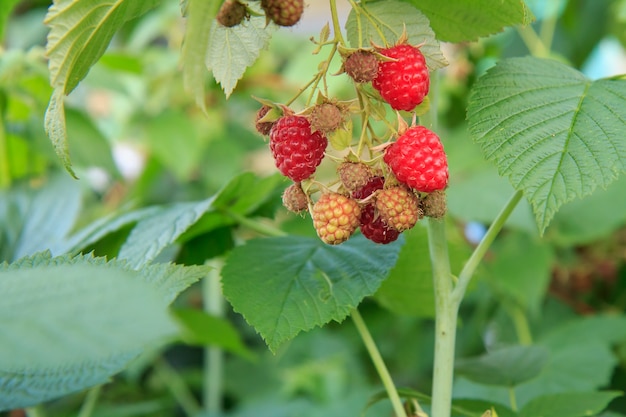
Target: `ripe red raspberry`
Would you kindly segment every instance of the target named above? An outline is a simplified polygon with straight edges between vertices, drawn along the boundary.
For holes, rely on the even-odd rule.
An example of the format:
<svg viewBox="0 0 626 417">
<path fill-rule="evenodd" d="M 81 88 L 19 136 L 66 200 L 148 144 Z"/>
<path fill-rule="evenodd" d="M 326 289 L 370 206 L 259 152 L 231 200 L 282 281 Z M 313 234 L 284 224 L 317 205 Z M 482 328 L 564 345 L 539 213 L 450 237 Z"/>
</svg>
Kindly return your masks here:
<svg viewBox="0 0 626 417">
<path fill-rule="evenodd" d="M 308 210 L 308 200 L 307 196 L 303 190 L 300 183 L 294 183 L 285 189 L 283 193 L 282 198 L 283 206 L 287 208 L 290 211 L 296 213 L 301 213 Z"/>
<path fill-rule="evenodd" d="M 379 62 L 378 75 L 372 80 L 372 85 L 381 95 L 384 100 L 395 110 L 411 111 L 423 101 L 429 90 L 429 73 L 424 57 L 418 48 L 408 44 L 402 44 L 378 51 L 383 55 L 395 60 Z"/>
<path fill-rule="evenodd" d="M 313 205 L 312 214 L 314 227 L 318 235 L 323 242 L 334 245 L 344 242 L 352 235 L 359 225 L 360 212 L 360 208 L 357 202 L 350 198 L 337 193 L 327 193 L 322 195 L 318 201 Z"/>
<path fill-rule="evenodd" d="M 385 150 L 384 160 L 399 181 L 418 191 L 427 193 L 444 189 L 447 185 L 449 175 L 446 155 L 442 144 L 437 134 L 422 126 L 415 126 L 410 128 Z"/>
<path fill-rule="evenodd" d="M 419 219 L 420 213 L 419 200 L 415 194 L 403 186 L 398 186 L 385 189 L 377 193 L 375 206 L 380 216 L 384 223 L 400 232 L 407 230 L 413 227 Z"/>
<path fill-rule="evenodd" d="M 383 244 L 387 244 L 396 240 L 401 232 L 385 224 L 377 212 L 374 202 L 369 201 L 361 210 L 361 214 L 359 220 L 360 229 L 362 234 L 368 239 L 376 243 Z M 377 176 L 370 179 L 368 183 L 361 188 L 352 193 L 352 198 L 363 199 L 369 197 L 375 192 L 384 188 L 384 177 Z"/>
<path fill-rule="evenodd" d="M 245 5 L 236 0 L 225 0 L 222 4 L 216 17 L 217 21 L 222 25 L 226 27 L 232 27 L 237 25 L 241 23 L 244 19 L 249 16 L 247 9 Z"/>
<path fill-rule="evenodd" d="M 261 6 L 264 10 L 268 19 L 270 19 L 279 26 L 286 26 L 286 27 L 295 25 L 300 19 L 304 9 L 304 4 L 303 0 L 261 0 Z"/>
<path fill-rule="evenodd" d="M 344 70 L 356 83 L 364 83 L 372 81 L 378 73 L 379 63 L 377 56 L 372 52 L 364 50 L 359 50 L 349 55 L 344 62 Z"/>
<path fill-rule="evenodd" d="M 351 192 L 360 189 L 365 186 L 374 175 L 372 170 L 367 164 L 356 162 L 342 162 L 337 169 L 338 176 L 341 182 L 346 189 Z"/>
<path fill-rule="evenodd" d="M 309 122 L 305 117 L 292 115 L 282 117 L 275 122 L 270 132 L 270 148 L 275 160 L 276 165 L 282 174 L 296 182 L 306 179 L 314 174 L 317 166 L 321 163 L 328 141 L 326 137 L 319 131 L 313 133 Z"/>
</svg>

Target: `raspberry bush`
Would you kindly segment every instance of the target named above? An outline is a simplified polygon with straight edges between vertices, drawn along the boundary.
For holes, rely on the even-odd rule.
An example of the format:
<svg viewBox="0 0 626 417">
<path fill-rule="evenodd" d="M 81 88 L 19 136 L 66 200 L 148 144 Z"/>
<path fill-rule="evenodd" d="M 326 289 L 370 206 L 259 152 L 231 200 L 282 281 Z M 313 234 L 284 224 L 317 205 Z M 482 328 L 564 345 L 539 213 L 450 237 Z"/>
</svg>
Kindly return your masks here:
<svg viewBox="0 0 626 417">
<path fill-rule="evenodd" d="M 612 61 L 596 61 L 611 47 L 610 58 L 625 53 L 621 1 L 540 2 L 473 0 L 372 0 L 337 2 L 290 0 L 95 0 L 32 2 L 0 1 L 0 216 L 0 413 L 35 416 L 57 415 L 312 416 L 378 415 L 447 417 L 626 416 L 622 395 L 626 338 L 624 259 L 626 81 L 620 70 L 608 73 Z M 46 13 L 47 38 L 38 40 L 33 20 Z M 41 145 L 45 131 L 53 146 Z"/>
</svg>

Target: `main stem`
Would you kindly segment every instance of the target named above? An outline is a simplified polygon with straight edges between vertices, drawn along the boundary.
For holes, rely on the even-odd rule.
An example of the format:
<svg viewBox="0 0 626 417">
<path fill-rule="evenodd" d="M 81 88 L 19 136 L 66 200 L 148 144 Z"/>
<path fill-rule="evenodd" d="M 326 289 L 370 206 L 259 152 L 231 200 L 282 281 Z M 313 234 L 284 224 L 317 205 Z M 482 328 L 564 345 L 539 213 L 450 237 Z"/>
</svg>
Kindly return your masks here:
<svg viewBox="0 0 626 417">
<path fill-rule="evenodd" d="M 203 394 L 203 409 L 209 414 L 219 415 L 222 411 L 223 381 L 223 376 L 224 354 L 223 350 L 217 347 L 206 347 L 204 351 Z M 204 305 L 204 310 L 209 314 L 219 317 L 224 316 L 223 301 L 220 279 L 221 273 L 222 263 L 221 259 L 211 260 L 210 264 L 213 268 L 208 275 L 202 282 L 202 294 Z"/>
<path fill-rule="evenodd" d="M 428 225 L 429 248 L 433 271 L 436 316 L 435 323 L 435 348 L 431 413 L 431 417 L 449 417 L 451 413 L 452 390 L 455 349 L 456 329 L 459 303 L 452 298 L 453 284 L 450 268 L 444 220 L 429 219 Z"/>
</svg>

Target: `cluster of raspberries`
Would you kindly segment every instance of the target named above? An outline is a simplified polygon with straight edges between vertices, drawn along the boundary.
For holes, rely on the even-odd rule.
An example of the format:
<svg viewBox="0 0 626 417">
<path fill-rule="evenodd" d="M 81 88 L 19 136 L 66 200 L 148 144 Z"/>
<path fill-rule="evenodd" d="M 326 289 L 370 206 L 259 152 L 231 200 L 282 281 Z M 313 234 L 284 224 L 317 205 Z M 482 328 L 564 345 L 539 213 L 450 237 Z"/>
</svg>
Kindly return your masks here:
<svg viewBox="0 0 626 417">
<path fill-rule="evenodd" d="M 324 186 L 318 199 L 314 202 L 302 182 L 312 178 L 324 157 L 328 142 L 327 135 L 343 125 L 346 111 L 340 105 L 328 100 L 298 115 L 283 106 L 277 118 L 266 117 L 273 107 L 264 104 L 257 114 L 256 130 L 269 137 L 269 144 L 276 166 L 282 174 L 294 182 L 283 193 L 283 204 L 289 210 L 297 213 L 310 212 L 318 237 L 327 244 L 338 244 L 344 242 L 358 229 L 367 238 L 377 243 L 385 244 L 396 240 L 400 233 L 413 227 L 422 216 L 439 217 L 445 215 L 445 196 L 443 191 L 448 184 L 448 165 L 442 143 L 436 134 L 423 126 L 413 126 L 401 129 L 395 141 L 378 148 L 384 155 L 369 162 L 347 159 L 338 164 L 337 171 L 340 186 L 335 192 Z M 429 87 L 429 73 L 425 59 L 418 47 L 402 43 L 392 47 L 373 50 L 360 49 L 344 57 L 343 70 L 357 83 L 371 83 L 382 99 L 395 110 L 413 111 L 426 97 Z"/>
</svg>

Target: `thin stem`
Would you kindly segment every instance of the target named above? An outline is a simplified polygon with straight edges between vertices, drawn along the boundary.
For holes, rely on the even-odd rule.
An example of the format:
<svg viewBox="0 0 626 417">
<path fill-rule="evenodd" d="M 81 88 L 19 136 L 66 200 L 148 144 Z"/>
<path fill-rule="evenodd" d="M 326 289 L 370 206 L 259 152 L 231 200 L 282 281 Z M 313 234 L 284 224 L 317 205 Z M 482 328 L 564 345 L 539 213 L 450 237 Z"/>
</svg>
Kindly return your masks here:
<svg viewBox="0 0 626 417">
<path fill-rule="evenodd" d="M 549 50 L 535 31 L 529 24 L 525 26 L 518 26 L 517 31 L 525 45 L 526 45 L 529 51 L 533 56 L 540 57 L 549 57 Z"/>
<path fill-rule="evenodd" d="M 515 303 L 511 303 L 508 307 L 508 311 L 511 318 L 513 322 L 515 328 L 516 334 L 521 345 L 532 345 L 533 341 L 532 334 L 527 318 L 523 310 L 519 305 Z"/>
<path fill-rule="evenodd" d="M 8 140 L 5 130 L 3 116 L 3 110 L 0 106 L 0 189 L 5 189 L 10 187 L 11 183 L 11 176 L 9 159 Z"/>
<path fill-rule="evenodd" d="M 154 370 L 169 390 L 186 415 L 189 417 L 197 415 L 202 411 L 200 406 L 182 378 L 163 358 L 159 358 L 154 364 Z"/>
<path fill-rule="evenodd" d="M 344 45 L 345 41 L 342 35 L 341 28 L 339 21 L 336 4 L 336 0 L 330 0 L 330 6 L 332 18 L 334 35 L 334 38 L 339 44 Z"/>
<path fill-rule="evenodd" d="M 509 401 L 511 409 L 512 410 L 516 412 L 518 411 L 517 401 L 516 399 L 515 388 L 513 387 L 509 387 L 508 390 L 509 397 Z"/>
<path fill-rule="evenodd" d="M 240 224 L 250 229 L 262 234 L 269 236 L 275 237 L 279 237 L 286 236 L 287 233 L 275 227 L 268 224 L 262 223 L 258 221 L 242 215 L 231 211 L 225 210 L 224 213 L 231 217 Z"/>
<path fill-rule="evenodd" d="M 509 217 L 521 199 L 522 195 L 522 191 L 516 191 L 497 216 L 464 266 L 458 278 L 458 283 L 453 292 L 453 297 L 456 303 L 460 303 L 464 295 L 468 285 L 477 267 L 491 245 Z"/>
<path fill-rule="evenodd" d="M 354 309 L 351 314 L 352 319 L 360 335 L 372 361 L 386 390 L 393 407 L 396 417 L 407 417 L 406 412 L 390 374 L 370 333 L 362 317 L 356 308 Z"/>
<path fill-rule="evenodd" d="M 203 409 L 209 414 L 219 415 L 222 411 L 224 351 L 217 347 L 206 347 L 204 351 L 203 394 Z M 202 296 L 204 303 L 204 310 L 208 313 L 215 316 L 220 317 L 224 316 L 223 299 L 220 280 L 221 272 L 223 263 L 221 259 L 214 259 L 209 264 L 213 267 L 206 278 L 202 282 Z"/>
<path fill-rule="evenodd" d="M 553 10 L 549 10 L 549 16 L 543 19 L 540 29 L 539 34 L 541 40 L 546 49 L 550 51 L 552 44 L 553 40 L 557 21 L 558 7 L 558 3 L 554 0 L 548 0 L 548 6 L 555 9 Z"/>
<path fill-rule="evenodd" d="M 453 289 L 453 281 L 450 269 L 449 259 L 445 229 L 445 221 L 430 218 L 428 222 L 428 231 L 430 258 L 432 263 L 435 299 L 435 349 L 432 396 L 432 406 L 431 415 L 438 417 L 450 417 L 451 411 L 452 391 L 457 317 L 459 304 L 451 296 Z"/>
<path fill-rule="evenodd" d="M 90 389 L 87 394 L 77 417 L 90 417 L 92 414 L 98 401 L 101 392 L 102 386 L 101 384 Z"/>
</svg>

